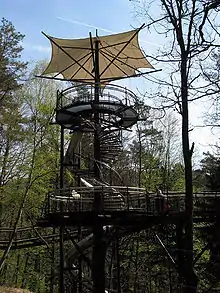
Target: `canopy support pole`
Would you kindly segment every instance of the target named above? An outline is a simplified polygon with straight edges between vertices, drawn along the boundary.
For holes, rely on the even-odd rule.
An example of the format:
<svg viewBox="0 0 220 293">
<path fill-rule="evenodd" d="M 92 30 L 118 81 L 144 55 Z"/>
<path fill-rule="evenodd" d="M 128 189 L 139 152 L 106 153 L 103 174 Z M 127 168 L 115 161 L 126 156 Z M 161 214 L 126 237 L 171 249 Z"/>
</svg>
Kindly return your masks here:
<svg viewBox="0 0 220 293">
<path fill-rule="evenodd" d="M 96 216 L 93 227 L 93 236 L 94 242 L 92 254 L 92 271 L 93 289 L 93 293 L 105 293 L 105 258 L 106 246 L 104 240 L 103 223 L 102 225 L 101 220 L 99 217 L 103 210 L 103 193 L 99 191 L 94 193 L 93 210 Z M 100 163 L 99 163 L 101 159 L 100 154 L 100 147 L 99 126 L 99 114 L 95 106 L 94 117 L 95 128 L 94 139 L 94 175 L 97 180 L 101 179 L 100 178 Z M 95 97 L 94 104 L 99 104 L 100 84 L 99 61 L 99 42 L 98 37 L 95 41 L 94 56 L 95 85 Z"/>
</svg>

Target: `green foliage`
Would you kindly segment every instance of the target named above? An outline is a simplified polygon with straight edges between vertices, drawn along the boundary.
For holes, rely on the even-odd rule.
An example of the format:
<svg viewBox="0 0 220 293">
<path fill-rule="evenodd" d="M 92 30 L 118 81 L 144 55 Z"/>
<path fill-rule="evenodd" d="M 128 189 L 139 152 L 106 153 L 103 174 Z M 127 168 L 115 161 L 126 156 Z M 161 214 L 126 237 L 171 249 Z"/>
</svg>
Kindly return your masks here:
<svg viewBox="0 0 220 293">
<path fill-rule="evenodd" d="M 56 93 L 57 88 L 55 83 L 36 79 L 31 79 L 22 86 L 16 93 L 19 102 L 19 106 L 16 110 L 19 115 L 15 115 L 11 121 L 5 113 L 4 120 L 8 127 L 5 129 L 3 142 L 0 154 L 1 170 L 1 224 L 6 227 L 14 227 L 15 224 L 21 226 L 31 226 L 36 225 L 36 221 L 39 217 L 42 211 L 42 205 L 46 195 L 56 184 L 59 165 L 59 127 L 49 124 L 53 121 Z M 20 252 L 20 263 L 18 266 L 18 254 L 10 253 L 1 277 L 8 286 L 14 285 L 16 282 L 19 287 L 28 288 L 34 291 L 41 292 L 45 292 L 45 285 L 49 281 L 45 279 L 45 275 L 50 273 L 50 267 L 47 266 L 49 262 L 50 256 L 47 251 L 42 251 L 41 247 L 31 251 L 33 252 L 23 250 Z M 42 70 L 43 64 L 41 63 L 36 66 L 30 76 Z M 43 271 L 38 271 L 43 265 L 46 267 Z"/>
<path fill-rule="evenodd" d="M 205 184 L 204 184 L 207 189 L 214 191 L 219 191 L 220 189 L 220 185 L 219 181 L 220 175 L 220 158 L 211 154 L 208 152 L 209 153 L 204 153 L 205 157 L 201 160 L 202 170 L 202 172 L 205 176 Z"/>
<path fill-rule="evenodd" d="M 184 172 L 184 168 L 182 164 L 180 163 L 178 163 L 174 165 L 170 171 L 168 179 L 169 189 L 167 190 L 176 191 L 183 191 L 184 189 L 185 183 Z"/>
<path fill-rule="evenodd" d="M 24 75 L 24 71 L 26 68 L 26 63 L 22 62 L 20 58 L 21 57 L 21 53 L 23 49 L 21 45 L 21 42 L 25 36 L 20 33 L 16 31 L 12 23 L 4 18 L 2 18 L 0 28 L 0 100 L 1 106 L 9 106 L 11 101 L 11 97 L 16 89 L 18 89 L 19 85 L 19 78 Z M 15 99 L 13 102 L 15 103 Z"/>
<path fill-rule="evenodd" d="M 12 23 L 3 18 L 0 27 L 0 103 L 1 107 L 0 112 L 0 116 L 1 120 L 0 125 L 0 186 L 6 184 L 8 181 L 16 176 L 20 170 L 15 168 L 15 164 L 16 160 L 20 161 L 23 159 L 22 148 L 22 143 L 25 139 L 25 134 L 22 128 L 22 124 L 24 120 L 20 111 L 21 103 L 17 96 L 17 92 L 15 92 L 21 85 L 19 78 L 23 75 L 27 64 L 21 61 L 21 53 L 23 49 L 21 43 L 24 37 L 23 35 L 16 31 Z M 10 172 L 8 172 L 8 168 L 10 168 Z"/>
</svg>

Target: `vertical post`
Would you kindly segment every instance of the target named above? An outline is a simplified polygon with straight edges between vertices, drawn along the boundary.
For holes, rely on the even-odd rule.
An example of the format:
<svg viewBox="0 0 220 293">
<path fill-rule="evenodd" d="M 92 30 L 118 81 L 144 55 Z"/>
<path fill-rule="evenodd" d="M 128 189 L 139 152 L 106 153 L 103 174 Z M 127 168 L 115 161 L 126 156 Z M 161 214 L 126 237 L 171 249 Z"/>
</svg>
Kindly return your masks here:
<svg viewBox="0 0 220 293">
<path fill-rule="evenodd" d="M 54 293 L 54 265 L 55 249 L 55 244 L 54 239 L 53 237 L 52 245 L 52 249 L 51 254 L 52 258 L 51 262 L 50 275 L 50 286 L 49 293 Z M 55 228 L 53 228 L 53 235 L 54 235 L 56 231 L 55 232 Z"/>
<path fill-rule="evenodd" d="M 82 258 L 81 254 L 80 254 L 78 262 L 78 293 L 82 293 L 82 288 L 83 290 L 82 285 Z M 82 230 L 80 226 L 78 228 L 78 240 L 81 240 L 82 236 Z"/>
<path fill-rule="evenodd" d="M 59 293 L 64 293 L 64 241 L 63 243 L 64 237 L 64 227 L 62 223 L 61 222 L 60 231 L 60 272 L 59 289 Z M 61 126 L 60 146 L 60 188 L 61 192 L 64 186 L 64 128 L 65 127 Z M 61 201 L 60 207 L 60 211 L 61 213 L 64 211 L 63 202 Z"/>
<path fill-rule="evenodd" d="M 120 272 L 120 250 L 119 239 L 118 230 L 116 230 L 116 249 L 117 265 L 117 293 L 121 293 L 121 287 Z"/>
<path fill-rule="evenodd" d="M 100 163 L 100 139 L 98 134 L 99 124 L 99 113 L 97 109 L 95 107 L 94 118 L 95 123 L 94 142 L 94 175 L 98 180 L 100 177 L 100 166 L 99 161 Z M 99 102 L 100 82 L 99 69 L 99 43 L 98 38 L 95 42 L 95 62 L 94 66 L 95 72 L 95 96 L 94 100 L 95 104 L 98 104 Z M 94 210 L 100 211 L 102 203 L 101 202 L 101 194 L 99 193 L 95 193 L 94 202 Z"/>
<path fill-rule="evenodd" d="M 94 242 L 92 256 L 92 271 L 93 289 L 93 293 L 105 293 L 105 245 L 104 240 L 103 225 L 98 218 L 99 213 L 102 212 L 102 193 L 99 191 L 95 191 L 94 194 L 93 211 L 95 215 L 95 220 L 93 226 L 93 236 Z M 100 141 L 98 133 L 99 127 L 99 112 L 95 108 L 94 117 L 95 124 L 94 143 L 94 174 L 95 178 L 100 179 Z M 99 103 L 100 82 L 99 67 L 99 40 L 96 38 L 95 45 L 94 67 L 95 71 L 95 104 Z"/>
<path fill-rule="evenodd" d="M 81 254 L 80 254 L 78 262 L 78 293 L 82 293 L 82 262 L 82 258 Z M 81 140 L 79 143 L 78 152 L 79 156 L 78 157 L 77 167 L 80 171 L 81 167 Z M 78 240 L 79 242 L 82 238 L 82 231 L 81 226 L 78 226 Z M 81 185 L 80 176 L 78 176 L 77 181 L 79 188 Z M 81 211 L 81 202 L 80 200 L 79 211 Z"/>
<path fill-rule="evenodd" d="M 138 286 L 139 288 L 138 279 L 138 269 L 139 253 L 138 255 L 139 247 L 139 240 L 137 237 L 136 241 L 136 245 L 135 249 L 136 247 L 135 251 L 136 249 L 135 254 L 135 270 L 134 281 L 133 285 L 134 289 L 134 293 L 138 292 Z"/>
<path fill-rule="evenodd" d="M 169 269 L 169 293 L 172 293 L 173 292 L 172 285 L 172 273 L 170 265 L 168 269 Z"/>
<path fill-rule="evenodd" d="M 179 277 L 179 282 L 177 283 L 181 284 L 183 280 L 182 279 L 183 276 L 185 272 L 185 267 L 184 250 L 184 243 L 183 230 L 183 226 L 182 222 L 176 225 L 176 236 L 177 254 L 177 266 Z"/>
</svg>

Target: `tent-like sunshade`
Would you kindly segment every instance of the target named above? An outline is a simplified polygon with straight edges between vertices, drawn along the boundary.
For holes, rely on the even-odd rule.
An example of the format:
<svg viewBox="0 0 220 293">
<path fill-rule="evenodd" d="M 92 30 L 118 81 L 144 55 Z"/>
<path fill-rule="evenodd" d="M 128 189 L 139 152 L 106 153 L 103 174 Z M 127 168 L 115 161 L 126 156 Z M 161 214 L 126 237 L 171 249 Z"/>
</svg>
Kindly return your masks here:
<svg viewBox="0 0 220 293">
<path fill-rule="evenodd" d="M 153 68 L 151 64 L 147 61 L 140 48 L 138 42 L 138 33 L 140 29 L 136 29 L 123 33 L 100 37 L 93 37 L 81 39 L 62 39 L 51 37 L 45 34 L 44 35 L 50 40 L 52 48 L 52 54 L 50 63 L 44 72 L 44 74 L 52 74 L 56 73 L 55 77 L 62 73 L 64 79 L 69 80 L 87 82 L 93 82 L 95 78 L 94 65 L 94 59 L 95 43 L 98 39 L 99 78 L 101 82 L 107 83 L 113 80 L 126 77 L 134 76 L 138 68 Z"/>
</svg>

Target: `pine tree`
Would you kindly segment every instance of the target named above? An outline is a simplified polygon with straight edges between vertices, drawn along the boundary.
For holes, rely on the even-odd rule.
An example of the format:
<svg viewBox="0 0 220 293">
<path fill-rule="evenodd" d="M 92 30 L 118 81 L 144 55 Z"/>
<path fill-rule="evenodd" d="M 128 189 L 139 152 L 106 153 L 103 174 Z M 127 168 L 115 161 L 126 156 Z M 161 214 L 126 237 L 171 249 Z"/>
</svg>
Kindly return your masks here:
<svg viewBox="0 0 220 293">
<path fill-rule="evenodd" d="M 23 49 L 21 45 L 24 35 L 16 31 L 12 23 L 4 18 L 2 18 L 0 25 L 0 185 L 4 185 L 7 177 L 6 170 L 8 164 L 11 164 L 9 158 L 9 150 L 21 140 L 21 129 L 20 124 L 23 123 L 20 112 L 21 101 L 17 98 L 16 91 L 21 85 L 20 79 L 24 74 L 27 64 L 21 60 L 21 53 Z"/>
<path fill-rule="evenodd" d="M 23 62 L 21 59 L 21 53 L 23 49 L 21 45 L 21 42 L 25 36 L 20 33 L 16 31 L 12 23 L 4 18 L 2 18 L 0 28 L 0 103 L 1 107 L 7 105 L 9 100 L 11 101 L 14 92 L 21 84 L 19 80 L 24 74 L 24 71 L 26 68 L 27 63 Z"/>
</svg>

